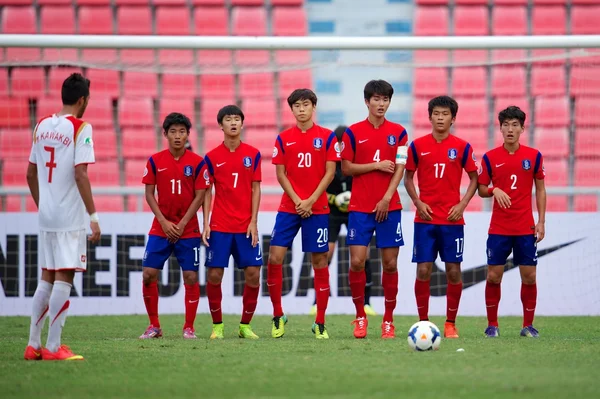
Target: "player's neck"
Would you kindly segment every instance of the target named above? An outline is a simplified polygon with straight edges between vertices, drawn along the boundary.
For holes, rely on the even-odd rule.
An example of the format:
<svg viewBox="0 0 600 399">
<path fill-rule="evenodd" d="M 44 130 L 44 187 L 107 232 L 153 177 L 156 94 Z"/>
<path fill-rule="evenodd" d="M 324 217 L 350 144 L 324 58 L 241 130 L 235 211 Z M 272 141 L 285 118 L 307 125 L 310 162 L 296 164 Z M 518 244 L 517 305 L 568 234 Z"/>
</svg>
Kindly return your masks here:
<svg viewBox="0 0 600 399">
<path fill-rule="evenodd" d="M 449 131 L 441 132 L 441 133 L 434 130 L 432 133 L 432 134 L 434 138 L 437 142 L 440 142 L 446 139 L 450 134 L 450 132 Z"/>
<path fill-rule="evenodd" d="M 378 129 L 385 121 L 385 117 L 380 117 L 369 114 L 368 118 L 367 118 L 370 123 L 372 124 L 375 129 Z"/>
<path fill-rule="evenodd" d="M 312 119 L 305 122 L 297 122 L 297 126 L 302 132 L 306 132 L 314 126 L 314 121 L 313 123 Z"/>
<path fill-rule="evenodd" d="M 232 152 L 239 147 L 241 143 L 241 139 L 239 135 L 238 136 L 232 137 L 225 136 L 224 141 L 224 145 Z"/>
<path fill-rule="evenodd" d="M 173 157 L 177 160 L 182 157 L 186 150 L 185 148 L 179 149 L 177 149 L 169 148 L 169 151 Z"/>
<path fill-rule="evenodd" d="M 503 144 L 504 149 L 508 151 L 510 154 L 514 154 L 520 147 L 520 143 L 518 142 L 512 144 L 506 143 Z"/>
<path fill-rule="evenodd" d="M 62 109 L 56 115 L 60 116 L 71 115 L 75 115 L 77 114 L 75 108 L 74 110 L 75 107 L 68 105 L 63 105 Z"/>
</svg>

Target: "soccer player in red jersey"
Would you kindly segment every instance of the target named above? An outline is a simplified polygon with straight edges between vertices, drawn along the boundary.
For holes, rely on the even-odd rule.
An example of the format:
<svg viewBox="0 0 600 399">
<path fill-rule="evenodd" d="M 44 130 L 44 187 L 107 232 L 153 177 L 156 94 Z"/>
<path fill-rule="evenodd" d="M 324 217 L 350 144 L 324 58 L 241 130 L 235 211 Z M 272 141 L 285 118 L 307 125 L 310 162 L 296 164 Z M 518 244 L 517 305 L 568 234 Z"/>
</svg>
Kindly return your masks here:
<svg viewBox="0 0 600 399">
<path fill-rule="evenodd" d="M 221 283 L 226 268 L 232 255 L 238 267 L 244 269 L 245 283 L 243 295 L 243 310 L 238 334 L 240 338 L 259 339 L 249 325 L 256 308 L 259 291 L 262 256 L 257 227 L 258 212 L 261 195 L 260 185 L 261 179 L 261 154 L 257 149 L 241 141 L 241 135 L 244 119 L 244 115 L 241 109 L 234 105 L 228 105 L 218 111 L 217 121 L 224 134 L 224 142 L 209 152 L 204 159 L 207 166 L 211 182 L 215 187 L 214 206 L 209 220 L 212 196 L 211 189 L 208 190 L 204 199 L 203 213 L 204 221 L 203 240 L 207 248 L 205 265 L 207 269 L 207 283 L 206 288 L 210 312 L 213 320 L 211 339 L 224 339 L 224 330 L 221 307 L 222 296 Z"/>
<path fill-rule="evenodd" d="M 316 94 L 308 89 L 297 89 L 291 93 L 287 101 L 296 120 L 296 126 L 281 132 L 275 141 L 272 162 L 276 167 L 277 178 L 284 191 L 271 237 L 268 266 L 267 284 L 273 308 L 272 337 L 278 338 L 284 335 L 284 326 L 287 320 L 281 305 L 283 280 L 282 271 L 283 260 L 297 233 L 302 227 L 302 247 L 304 252 L 311 252 L 312 262 L 314 270 L 314 286 L 317 298 L 317 314 L 312 329 L 317 339 L 328 339 L 328 334 L 325 325 L 325 314 L 330 294 L 329 275 L 327 258 L 328 248 L 328 219 L 329 209 L 326 189 L 334 177 L 337 159 L 339 160 L 339 148 L 335 133 L 314 123 L 312 118 L 317 102 Z"/>
<path fill-rule="evenodd" d="M 542 155 L 538 150 L 519 144 L 520 137 L 523 132 L 526 115 L 521 109 L 515 106 L 510 106 L 497 114 L 504 141 L 503 145 L 487 152 L 484 156 L 478 181 L 479 185 L 478 191 L 481 198 L 494 197 L 494 202 L 487 244 L 488 272 L 485 293 L 488 326 L 485 331 L 486 337 L 498 337 L 499 333 L 497 314 L 501 293 L 501 282 L 508 256 L 513 252 L 513 263 L 519 266 L 521 278 L 521 299 L 523 307 L 523 326 L 520 336 L 538 338 L 538 332 L 533 326 L 537 297 L 536 275 L 537 255 L 537 245 L 545 236 L 546 191 L 544 181 L 545 175 Z M 534 222 L 532 207 L 532 187 L 535 183 L 536 203 L 538 211 L 538 223 Z"/>
<path fill-rule="evenodd" d="M 199 257 L 201 237 L 197 215 L 198 210 L 202 204 L 206 188 L 210 185 L 208 173 L 205 163 L 201 156 L 185 149 L 189 134 L 191 123 L 188 117 L 179 113 L 170 113 L 163 122 L 163 132 L 168 141 L 168 149 L 152 155 L 147 162 L 142 181 L 145 186 L 146 200 L 155 216 L 149 235 L 143 260 L 143 296 L 150 324 L 140 339 L 157 338 L 162 336 L 158 314 L 158 279 L 164 264 L 169 258 L 174 253 L 182 270 L 185 288 L 185 322 L 182 335 L 186 339 L 195 339 L 194 321 L 196 316 L 200 294 L 198 281 Z M 158 195 L 158 201 L 155 196 L 155 191 Z"/>
<path fill-rule="evenodd" d="M 398 289 L 397 259 L 399 252 L 399 247 L 404 245 L 401 224 L 401 203 L 397 190 L 403 175 L 406 161 L 407 132 L 403 126 L 389 121 L 385 117 L 393 95 L 393 88 L 388 82 L 381 80 L 372 80 L 364 87 L 364 100 L 369 112 L 367 119 L 349 126 L 342 138 L 341 151 L 343 173 L 353 177 L 351 196 L 349 207 L 347 242 L 350 248 L 350 258 L 349 283 L 356 312 L 354 334 L 355 338 L 366 338 L 368 323 L 364 306 L 364 298 L 366 282 L 365 265 L 369 244 L 374 232 L 376 236 L 376 245 L 381 251 L 383 270 L 382 279 L 385 301 L 385 310 L 381 327 L 382 331 L 382 338 L 394 338 L 393 312 L 395 308 Z"/>
<path fill-rule="evenodd" d="M 417 275 L 415 283 L 415 296 L 420 320 L 428 320 L 428 312 L 430 292 L 430 280 L 433 264 L 439 254 L 446 267 L 447 289 L 447 317 L 443 334 L 447 338 L 458 338 L 458 331 L 455 325 L 462 290 L 461 263 L 463 259 L 464 237 L 464 225 L 463 212 L 477 190 L 477 165 L 473 150 L 469 143 L 450 133 L 450 128 L 454 124 L 458 109 L 457 101 L 447 96 L 440 96 L 430 100 L 428 106 L 429 118 L 433 128 L 432 133 L 414 140 L 409 146 L 405 187 L 417 209 L 414 222 L 414 241 L 412 262 L 417 263 Z M 463 169 L 469 174 L 470 182 L 465 195 L 460 198 L 460 186 Z M 415 170 L 418 178 L 419 194 L 416 192 L 414 180 Z"/>
</svg>

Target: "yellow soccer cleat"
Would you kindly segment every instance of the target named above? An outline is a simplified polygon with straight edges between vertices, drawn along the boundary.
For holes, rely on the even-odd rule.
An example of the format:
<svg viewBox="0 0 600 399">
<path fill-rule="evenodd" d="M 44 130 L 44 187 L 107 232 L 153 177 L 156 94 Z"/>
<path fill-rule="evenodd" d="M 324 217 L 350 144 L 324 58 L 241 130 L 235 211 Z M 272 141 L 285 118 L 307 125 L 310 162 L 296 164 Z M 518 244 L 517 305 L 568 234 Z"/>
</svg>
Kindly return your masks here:
<svg viewBox="0 0 600 399">
<path fill-rule="evenodd" d="M 211 339 L 224 339 L 224 326 L 223 322 L 218 324 L 213 324 L 212 328 L 212 332 L 210 338 Z"/>
<path fill-rule="evenodd" d="M 311 316 L 315 316 L 317 313 L 317 307 L 315 303 L 314 306 L 313 304 L 309 311 L 309 315 Z"/>
<path fill-rule="evenodd" d="M 280 316 L 273 317 L 272 324 L 272 337 L 275 338 L 279 338 L 283 336 L 285 332 L 285 328 L 284 327 L 288 320 L 286 315 L 284 315 L 279 317 Z"/>
<path fill-rule="evenodd" d="M 239 329 L 239 338 L 250 339 L 259 339 L 259 336 L 255 334 L 252 330 L 250 325 L 248 324 L 240 324 Z"/>
<path fill-rule="evenodd" d="M 316 339 L 329 339 L 329 336 L 326 328 L 324 324 L 319 324 L 315 322 L 312 327 L 312 331 L 315 335 Z"/>
<path fill-rule="evenodd" d="M 364 307 L 365 314 L 368 316 L 377 316 L 377 313 L 370 304 L 365 304 Z"/>
</svg>

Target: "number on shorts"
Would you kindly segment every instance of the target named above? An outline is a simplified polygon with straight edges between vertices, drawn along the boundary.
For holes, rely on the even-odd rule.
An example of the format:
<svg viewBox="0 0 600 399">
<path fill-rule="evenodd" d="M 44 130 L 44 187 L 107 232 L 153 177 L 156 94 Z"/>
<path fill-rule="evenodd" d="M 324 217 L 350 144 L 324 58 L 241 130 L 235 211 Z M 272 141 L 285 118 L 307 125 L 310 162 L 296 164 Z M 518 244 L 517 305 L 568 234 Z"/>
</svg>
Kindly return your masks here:
<svg viewBox="0 0 600 399">
<path fill-rule="evenodd" d="M 320 244 L 327 243 L 328 241 L 328 229 L 326 228 L 318 228 L 317 231 L 318 237 L 317 242 Z"/>
<path fill-rule="evenodd" d="M 194 252 L 194 262 L 199 264 L 200 254 L 200 247 L 195 247 L 193 248 Z"/>
<path fill-rule="evenodd" d="M 397 225 L 397 230 L 396 232 L 399 237 L 402 237 L 402 232 L 401 225 L 400 221 Z"/>
<path fill-rule="evenodd" d="M 514 190 L 518 189 L 517 188 L 516 183 L 517 185 L 517 175 L 513 174 L 510 177 L 512 181 L 511 189 Z"/>
<path fill-rule="evenodd" d="M 456 238 L 455 240 L 457 247 L 457 254 L 462 254 L 464 247 L 464 238 Z"/>
</svg>

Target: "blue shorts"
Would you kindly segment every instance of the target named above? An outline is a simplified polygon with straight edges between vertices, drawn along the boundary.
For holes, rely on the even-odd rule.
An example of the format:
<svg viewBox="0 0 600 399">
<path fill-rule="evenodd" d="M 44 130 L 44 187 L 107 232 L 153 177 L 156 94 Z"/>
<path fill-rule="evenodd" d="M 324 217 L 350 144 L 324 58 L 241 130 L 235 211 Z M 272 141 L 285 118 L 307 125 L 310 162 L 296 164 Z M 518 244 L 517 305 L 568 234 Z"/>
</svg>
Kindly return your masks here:
<svg viewBox="0 0 600 399">
<path fill-rule="evenodd" d="M 374 233 L 375 233 L 376 243 L 376 248 L 391 248 L 400 247 L 404 245 L 401 222 L 401 210 L 388 212 L 388 218 L 380 223 L 375 220 L 375 213 L 349 212 L 347 243 L 349 245 L 368 246 Z"/>
<path fill-rule="evenodd" d="M 422 263 L 433 262 L 438 258 L 438 253 L 443 262 L 452 263 L 460 263 L 463 261 L 464 239 L 464 225 L 442 225 L 414 222 L 414 238 L 412 262 L 417 263 Z"/>
<path fill-rule="evenodd" d="M 201 238 L 199 237 L 180 239 L 174 243 L 170 243 L 167 238 L 153 235 L 150 235 L 147 242 L 142 264 L 143 266 L 162 270 L 165 262 L 168 260 L 172 253 L 174 253 L 182 270 L 187 271 L 193 271 L 198 272 L 200 263 L 199 258 L 200 252 Z"/>
<path fill-rule="evenodd" d="M 252 245 L 252 238 L 247 238 L 245 233 L 228 233 L 212 231 L 208 240 L 209 246 L 206 250 L 206 258 L 205 267 L 218 267 L 223 268 L 228 267 L 230 257 L 232 255 L 239 269 L 250 266 L 262 266 L 263 260 L 260 241 L 254 248 Z"/>
<path fill-rule="evenodd" d="M 524 265 L 529 266 L 537 266 L 537 254 L 536 235 L 508 236 L 504 235 L 488 234 L 487 249 L 488 265 L 495 266 L 505 265 L 510 254 L 513 253 L 513 265 L 520 266 Z"/>
<path fill-rule="evenodd" d="M 302 228 L 302 252 L 320 253 L 328 252 L 328 236 L 329 214 L 314 214 L 307 218 L 303 218 L 297 214 L 282 212 L 278 212 L 277 214 L 274 228 L 272 232 L 270 245 L 290 248 L 297 233 Z"/>
</svg>

